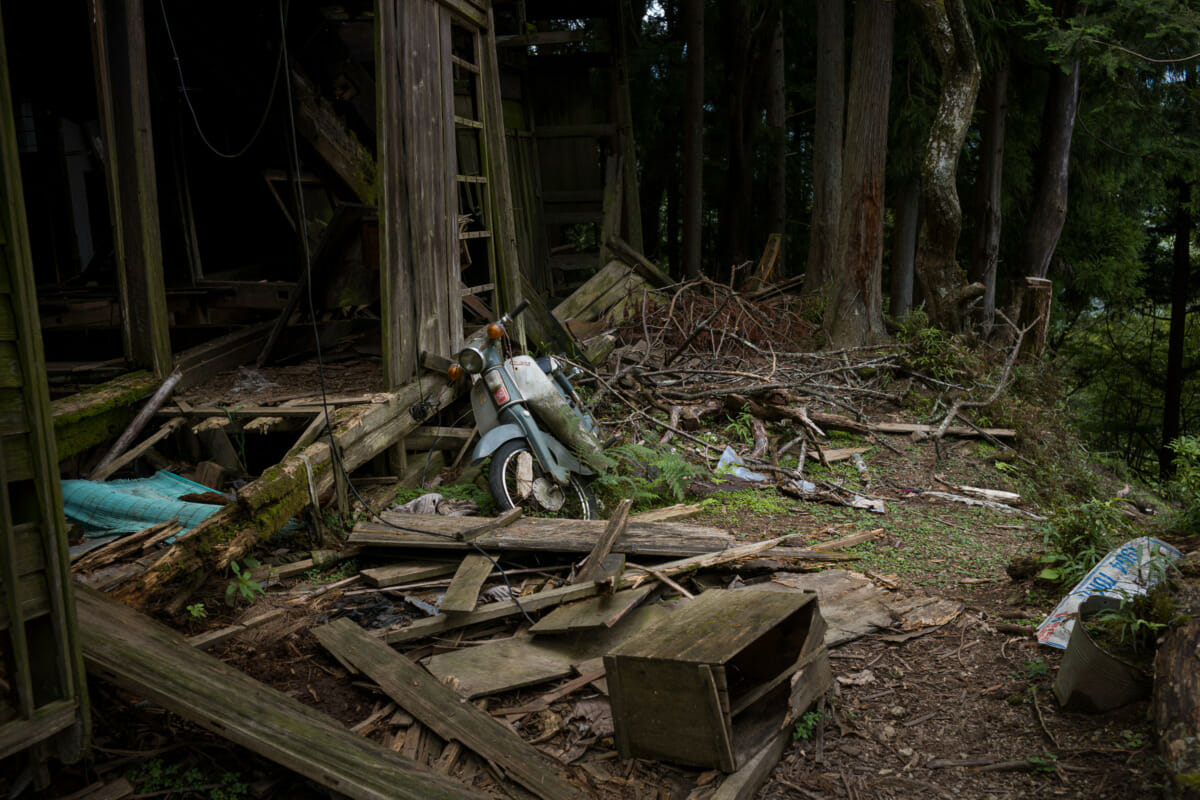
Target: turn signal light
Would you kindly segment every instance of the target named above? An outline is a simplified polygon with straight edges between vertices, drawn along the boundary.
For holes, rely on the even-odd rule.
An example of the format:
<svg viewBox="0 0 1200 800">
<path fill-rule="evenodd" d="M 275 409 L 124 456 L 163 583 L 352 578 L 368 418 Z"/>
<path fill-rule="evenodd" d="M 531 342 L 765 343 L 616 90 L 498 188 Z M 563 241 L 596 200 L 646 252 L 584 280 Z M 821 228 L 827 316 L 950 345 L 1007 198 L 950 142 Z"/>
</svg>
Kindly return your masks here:
<svg viewBox="0 0 1200 800">
<path fill-rule="evenodd" d="M 489 339 L 496 340 L 500 339 L 504 334 L 504 329 L 500 324 L 492 322 L 487 327 L 487 334 Z"/>
<path fill-rule="evenodd" d="M 459 364 L 451 364 L 447 370 L 447 376 L 452 381 L 458 381 L 464 374 L 464 370 Z"/>
</svg>

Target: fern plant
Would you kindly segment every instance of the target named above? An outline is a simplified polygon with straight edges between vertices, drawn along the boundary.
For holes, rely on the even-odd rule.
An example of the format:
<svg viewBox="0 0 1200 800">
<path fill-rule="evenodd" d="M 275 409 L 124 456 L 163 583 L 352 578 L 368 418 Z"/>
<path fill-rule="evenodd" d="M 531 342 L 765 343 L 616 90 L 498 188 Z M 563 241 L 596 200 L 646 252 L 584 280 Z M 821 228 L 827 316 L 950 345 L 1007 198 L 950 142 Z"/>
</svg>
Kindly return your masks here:
<svg viewBox="0 0 1200 800">
<path fill-rule="evenodd" d="M 632 499 L 635 507 L 645 507 L 656 503 L 669 494 L 676 502 L 684 500 L 688 483 L 691 478 L 706 474 L 706 470 L 689 462 L 673 449 L 663 446 L 652 447 L 641 443 L 631 442 L 612 446 L 604 452 L 612 464 L 598 476 L 592 486 L 605 500 Z"/>
</svg>

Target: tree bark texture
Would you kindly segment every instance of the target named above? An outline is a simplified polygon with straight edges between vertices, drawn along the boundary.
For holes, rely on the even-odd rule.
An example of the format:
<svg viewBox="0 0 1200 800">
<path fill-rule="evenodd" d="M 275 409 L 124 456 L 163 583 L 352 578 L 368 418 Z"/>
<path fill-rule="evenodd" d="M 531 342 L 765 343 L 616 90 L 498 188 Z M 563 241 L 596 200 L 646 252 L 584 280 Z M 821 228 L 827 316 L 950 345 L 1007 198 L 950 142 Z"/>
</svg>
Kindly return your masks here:
<svg viewBox="0 0 1200 800">
<path fill-rule="evenodd" d="M 1077 54 L 1068 64 L 1051 67 L 1050 83 L 1043 114 L 1041 140 L 1037 164 L 1035 197 L 1027 218 L 1028 222 L 1018 249 L 1017 265 L 1021 276 L 1039 278 L 1046 276 L 1064 224 L 1068 206 L 1069 164 L 1073 129 L 1078 107 L 1081 65 Z M 1061 0 L 1057 10 L 1059 19 L 1064 21 L 1086 13 L 1086 4 L 1073 0 Z M 1013 280 L 1010 320 L 1019 318 L 1024 300 L 1023 281 Z"/>
<path fill-rule="evenodd" d="M 916 273 L 922 285 L 931 322 L 947 330 L 958 331 L 964 327 L 963 288 L 967 283 L 966 273 L 958 264 L 956 253 L 962 222 L 962 213 L 956 185 L 957 166 L 975 105 L 980 81 L 980 70 L 963 0 L 912 0 L 922 17 L 926 37 L 936 56 L 941 70 L 941 97 L 922 161 L 922 212 L 916 259 Z"/>
<path fill-rule="evenodd" d="M 892 264 L 890 286 L 890 316 L 897 320 L 907 317 L 913 307 L 915 253 L 920 215 L 920 179 L 914 176 L 905 183 L 897 200 L 892 250 Z"/>
<path fill-rule="evenodd" d="M 684 271 L 687 278 L 697 278 L 701 275 L 703 146 L 704 60 L 704 0 L 686 0 L 684 17 L 686 37 L 686 83 L 683 119 L 684 158 L 682 248 Z"/>
<path fill-rule="evenodd" d="M 755 34 L 758 27 L 750 15 L 759 13 L 743 0 L 723 0 L 719 3 L 722 46 L 726 72 L 724 92 L 726 163 L 725 181 L 721 196 L 717 243 L 717 269 L 735 268 L 751 257 L 749 250 L 749 224 L 753 199 L 753 175 L 752 126 L 757 124 L 754 111 L 761 111 L 756 101 L 759 95 L 752 91 L 756 62 Z"/>
<path fill-rule="evenodd" d="M 767 182 L 769 233 L 780 233 L 781 239 L 777 262 L 781 266 L 786 265 L 786 234 L 787 208 L 786 191 L 787 165 L 786 90 L 783 7 L 781 3 L 773 25 L 768 65 L 766 120 L 770 142 L 770 162 Z"/>
<path fill-rule="evenodd" d="M 1192 619 L 1185 624 L 1169 632 L 1159 646 L 1155 660 L 1155 678 L 1152 705 L 1152 713 L 1161 756 L 1173 785 L 1165 794 L 1169 797 L 1195 800 L 1200 797 L 1200 674 L 1200 659 L 1197 654 L 1200 643 L 1200 619 Z"/>
<path fill-rule="evenodd" d="M 1159 453 L 1160 478 L 1167 480 L 1174 475 L 1174 455 L 1169 446 L 1170 442 L 1181 434 L 1180 420 L 1184 374 L 1184 355 L 1189 284 L 1190 280 L 1190 250 L 1192 238 L 1193 216 L 1190 210 L 1191 185 L 1183 182 L 1178 189 L 1178 205 L 1176 213 L 1173 256 L 1171 314 L 1169 329 L 1161 445 Z"/>
<path fill-rule="evenodd" d="M 836 271 L 829 283 L 823 327 L 833 347 L 855 346 L 884 338 L 881 295 L 884 193 L 887 139 L 887 121 L 893 49 L 894 3 L 890 0 L 864 0 L 856 6 L 841 197 L 835 262 Z"/>
<path fill-rule="evenodd" d="M 1002 221 L 1002 173 L 1007 111 L 1008 63 L 1006 59 L 997 69 L 986 87 L 982 103 L 985 115 L 981 124 L 980 163 L 977 181 L 977 224 L 968 279 L 984 286 L 983 301 L 976 314 L 975 321 L 985 337 L 990 335 L 995 320 L 995 294 Z"/>
<path fill-rule="evenodd" d="M 813 154 L 813 201 L 810 243 L 803 291 L 806 295 L 817 296 L 825 292 L 832 275 L 836 253 L 841 196 L 842 166 L 842 150 L 845 110 L 844 84 L 845 4 L 842 0 L 817 0 L 817 76 Z"/>
</svg>

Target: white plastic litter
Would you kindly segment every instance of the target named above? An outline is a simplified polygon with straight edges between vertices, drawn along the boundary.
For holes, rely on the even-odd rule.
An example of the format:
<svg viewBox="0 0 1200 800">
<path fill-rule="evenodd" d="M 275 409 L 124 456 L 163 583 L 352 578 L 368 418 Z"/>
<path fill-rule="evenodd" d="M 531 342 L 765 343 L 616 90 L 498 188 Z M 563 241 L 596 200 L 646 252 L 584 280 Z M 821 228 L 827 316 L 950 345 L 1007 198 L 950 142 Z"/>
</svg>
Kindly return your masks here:
<svg viewBox="0 0 1200 800">
<path fill-rule="evenodd" d="M 1144 594 L 1162 578 L 1165 566 L 1181 556 L 1181 552 L 1169 544 L 1152 537 L 1139 537 L 1123 544 L 1106 555 L 1071 591 L 1039 626 L 1036 633 L 1039 643 L 1065 650 L 1082 601 L 1092 596 L 1104 596 L 1124 599 Z"/>
<path fill-rule="evenodd" d="M 765 482 L 769 480 L 767 476 L 750 470 L 744 466 L 745 462 L 731 447 L 727 445 L 720 458 L 715 471 L 719 474 L 727 473 L 748 481 Z"/>
</svg>

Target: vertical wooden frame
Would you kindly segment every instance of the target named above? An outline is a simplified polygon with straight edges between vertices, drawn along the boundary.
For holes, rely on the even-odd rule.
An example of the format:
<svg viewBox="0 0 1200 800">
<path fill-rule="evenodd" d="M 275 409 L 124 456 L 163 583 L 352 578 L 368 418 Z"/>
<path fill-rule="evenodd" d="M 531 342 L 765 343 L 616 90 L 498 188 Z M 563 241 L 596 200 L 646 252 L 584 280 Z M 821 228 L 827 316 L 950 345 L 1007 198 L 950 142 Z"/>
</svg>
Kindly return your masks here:
<svg viewBox="0 0 1200 800">
<path fill-rule="evenodd" d="M 126 358 L 139 367 L 151 370 L 164 379 L 173 368 L 162 256 L 150 105 L 143 0 L 93 0 L 91 17 L 99 115 L 106 153 L 105 163 L 116 252 L 123 339 Z"/>
</svg>

